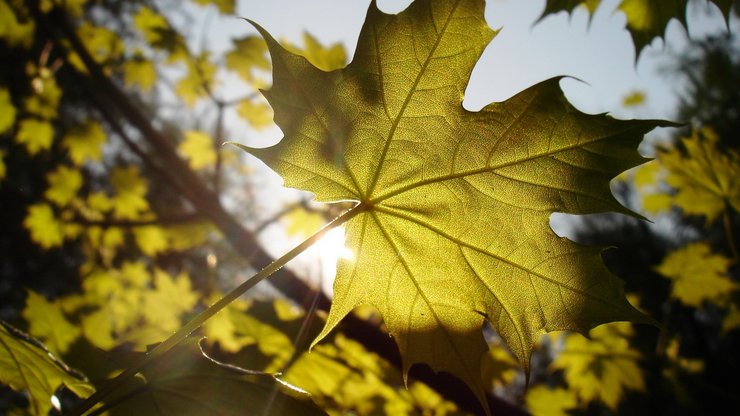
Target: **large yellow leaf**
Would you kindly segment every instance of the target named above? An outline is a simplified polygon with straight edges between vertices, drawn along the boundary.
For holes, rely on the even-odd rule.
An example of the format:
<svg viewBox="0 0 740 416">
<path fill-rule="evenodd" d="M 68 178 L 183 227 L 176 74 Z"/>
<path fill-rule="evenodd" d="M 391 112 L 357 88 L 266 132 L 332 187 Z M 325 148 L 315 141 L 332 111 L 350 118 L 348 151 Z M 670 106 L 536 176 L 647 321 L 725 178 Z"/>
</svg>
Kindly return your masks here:
<svg viewBox="0 0 740 416">
<path fill-rule="evenodd" d="M 553 233 L 548 223 L 552 211 L 580 214 L 607 211 L 627 212 L 609 192 L 609 180 L 623 170 L 643 162 L 635 149 L 645 132 L 662 123 L 654 121 L 619 121 L 604 115 L 584 115 L 568 104 L 555 78 L 533 86 L 502 103 L 490 104 L 478 112 L 468 112 L 461 104 L 471 69 L 494 33 L 484 21 L 482 0 L 418 0 L 398 16 L 385 15 L 372 5 L 361 33 L 354 61 L 343 69 L 326 73 L 284 49 L 263 30 L 273 60 L 273 88 L 264 93 L 275 110 L 275 120 L 286 136 L 275 146 L 263 149 L 245 148 L 278 172 L 289 186 L 312 191 L 320 201 L 357 201 L 358 205 L 347 217 L 346 240 L 355 257 L 339 260 L 333 304 L 320 339 L 324 337 L 355 307 L 366 303 L 378 308 L 403 357 L 404 374 L 414 363 L 425 362 L 435 370 L 451 372 L 471 386 L 482 401 L 480 361 L 487 348 L 480 329 L 487 318 L 518 359 L 527 367 L 532 347 L 544 331 L 567 329 L 584 332 L 600 323 L 617 320 L 648 321 L 625 300 L 622 283 L 602 265 L 599 249 L 579 246 Z"/>
<path fill-rule="evenodd" d="M 689 306 L 696 307 L 701 307 L 704 301 L 708 301 L 721 304 L 725 301 L 731 291 L 736 287 L 734 283 L 728 279 L 726 275 L 730 260 L 719 254 L 713 254 L 708 244 L 704 242 L 692 243 L 669 254 L 658 267 L 657 271 L 664 276 L 674 281 L 671 296 Z"/>
</svg>

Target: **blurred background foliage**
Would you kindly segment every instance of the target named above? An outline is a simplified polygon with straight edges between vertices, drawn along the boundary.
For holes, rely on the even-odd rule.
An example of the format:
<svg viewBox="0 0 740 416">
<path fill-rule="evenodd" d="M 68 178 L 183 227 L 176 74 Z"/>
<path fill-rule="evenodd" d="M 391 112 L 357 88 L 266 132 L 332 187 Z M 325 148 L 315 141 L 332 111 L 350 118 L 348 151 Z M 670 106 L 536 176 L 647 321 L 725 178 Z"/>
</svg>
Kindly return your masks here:
<svg viewBox="0 0 740 416">
<path fill-rule="evenodd" d="M 280 224 L 289 237 L 307 237 L 342 209 L 300 199 L 264 212 L 267 202 L 254 199 L 263 182 L 234 150 L 222 145 L 231 117 L 254 131 L 271 126 L 273 113 L 258 91 L 270 85 L 270 64 L 263 41 L 256 34 L 237 37 L 223 54 L 195 46 L 185 33 L 195 14 L 207 9 L 233 15 L 234 0 L 178 2 L 143 0 L 0 0 L 0 255 L 0 413 L 46 415 L 65 411 L 128 365 L 132 357 L 160 341 L 270 259 L 257 238 L 266 228 Z M 671 57 L 664 71 L 685 85 L 675 117 L 687 126 L 645 147 L 656 159 L 615 179 L 613 189 L 627 206 L 653 222 L 614 215 L 589 216 L 572 220 L 576 241 L 608 247 L 603 256 L 610 269 L 624 280 L 631 301 L 663 324 L 659 329 L 616 322 L 592 329 L 589 339 L 577 334 L 554 333 L 544 337 L 534 357 L 528 390 L 520 367 L 491 331 L 486 332 L 492 350 L 481 365 L 493 412 L 545 414 L 692 414 L 739 408 L 740 294 L 738 290 L 738 231 L 740 203 L 740 96 L 740 57 L 737 40 L 728 35 L 697 42 L 680 55 Z M 315 410 L 292 398 L 278 383 L 241 372 L 236 379 L 220 363 L 271 374 L 312 394 L 312 401 L 329 414 L 456 414 L 480 412 L 480 407 L 460 383 L 417 366 L 407 383 L 400 374 L 398 354 L 373 309 L 362 309 L 325 342 L 306 352 L 324 317 L 329 299 L 319 289 L 298 278 L 301 272 L 283 271 L 273 284 L 233 303 L 203 326 L 192 342 L 170 356 L 171 363 L 195 362 L 177 369 L 163 364 L 148 373 L 149 392 L 156 392 L 163 373 L 178 372 L 178 390 L 202 390 L 195 400 L 208 400 L 205 375 L 231 380 L 227 390 L 259 401 L 277 414 Z M 326 71 L 344 65 L 348 59 L 341 45 L 323 45 L 306 33 L 302 45 L 285 44 Z M 144 412 L 151 403 L 125 400 L 102 409 L 113 413 Z M 624 106 L 642 106 L 649 97 L 637 89 L 624 97 Z M 637 50 L 664 30 L 667 19 L 662 18 L 647 40 L 632 32 Z M 572 9 L 582 2 L 550 2 L 545 13 Z M 634 1 L 623 1 L 629 29 L 640 20 L 630 15 Z M 196 347 L 199 336 L 208 337 L 199 345 L 213 361 L 203 361 Z M 213 412 L 239 403 L 215 400 Z M 717 2 L 729 19 L 730 2 Z M 599 2 L 584 2 L 593 13 Z"/>
</svg>

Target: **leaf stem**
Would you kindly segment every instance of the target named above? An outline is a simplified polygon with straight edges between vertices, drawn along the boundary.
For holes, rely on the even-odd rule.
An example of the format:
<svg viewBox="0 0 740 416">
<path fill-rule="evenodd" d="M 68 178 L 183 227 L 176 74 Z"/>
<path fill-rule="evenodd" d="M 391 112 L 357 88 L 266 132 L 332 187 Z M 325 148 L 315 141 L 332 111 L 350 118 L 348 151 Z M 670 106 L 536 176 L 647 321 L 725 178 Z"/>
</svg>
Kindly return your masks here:
<svg viewBox="0 0 740 416">
<path fill-rule="evenodd" d="M 102 387 L 69 412 L 66 416 L 81 416 L 120 387 L 154 359 L 161 356 L 182 341 L 209 319 L 257 284 L 277 271 L 294 258 L 303 252 L 319 240 L 329 231 L 343 224 L 355 216 L 367 209 L 366 205 L 359 204 L 333 220 L 307 239 L 271 263 L 225 295 L 215 303 L 197 315 L 169 337 L 151 350 L 140 360 L 114 378 L 105 383 Z"/>
</svg>

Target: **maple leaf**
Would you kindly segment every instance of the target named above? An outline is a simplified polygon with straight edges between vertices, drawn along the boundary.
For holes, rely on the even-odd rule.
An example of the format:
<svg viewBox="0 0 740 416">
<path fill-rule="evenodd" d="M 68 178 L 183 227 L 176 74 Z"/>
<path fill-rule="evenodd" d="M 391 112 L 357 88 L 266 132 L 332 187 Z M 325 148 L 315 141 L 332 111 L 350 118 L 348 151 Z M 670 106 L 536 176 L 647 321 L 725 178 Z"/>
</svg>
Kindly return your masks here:
<svg viewBox="0 0 740 416">
<path fill-rule="evenodd" d="M 44 195 L 48 200 L 53 202 L 60 206 L 64 206 L 71 202 L 76 196 L 83 183 L 83 177 L 79 170 L 62 165 L 60 165 L 57 169 L 47 174 L 47 180 L 49 183 L 49 188 L 45 191 Z"/>
<path fill-rule="evenodd" d="M 31 239 L 42 247 L 46 249 L 61 245 L 64 239 L 62 227 L 62 223 L 57 219 L 51 206 L 47 204 L 42 203 L 31 205 L 28 209 L 28 213 L 23 224 L 29 231 L 31 235 Z"/>
<path fill-rule="evenodd" d="M 234 48 L 225 55 L 226 64 L 227 68 L 236 72 L 243 79 L 249 83 L 254 82 L 253 69 L 267 70 L 270 69 L 270 63 L 266 56 L 267 49 L 264 40 L 257 36 L 250 35 L 240 38 L 234 38 L 232 41 Z"/>
<path fill-rule="evenodd" d="M 277 145 L 262 149 L 243 147 L 283 176 L 287 186 L 309 190 L 321 201 L 358 201 L 358 205 L 346 215 L 346 244 L 354 250 L 354 258 L 339 261 L 332 306 L 325 327 L 315 342 L 323 338 L 356 306 L 370 304 L 379 310 L 402 355 L 404 377 L 412 365 L 423 361 L 437 371 L 448 371 L 465 381 L 483 402 L 480 361 L 487 348 L 480 329 L 487 318 L 527 369 L 532 347 L 543 332 L 564 329 L 585 332 L 597 324 L 617 320 L 650 321 L 625 301 L 622 282 L 608 272 L 601 262 L 599 249 L 579 246 L 551 232 L 548 218 L 553 211 L 577 214 L 607 211 L 628 212 L 612 196 L 607 183 L 621 171 L 643 162 L 635 149 L 644 134 L 662 122 L 616 120 L 607 116 L 582 114 L 567 102 L 555 79 L 542 82 L 501 103 L 490 104 L 478 112 L 468 112 L 461 104 L 471 70 L 494 33 L 483 19 L 483 0 L 436 1 L 418 0 L 398 15 L 385 15 L 372 3 L 353 60 L 346 68 L 326 73 L 281 47 L 264 29 L 258 28 L 267 41 L 273 64 L 273 88 L 263 93 L 275 110 L 275 121 L 286 135 Z"/>
<path fill-rule="evenodd" d="M 670 253 L 656 269 L 660 274 L 674 281 L 670 296 L 689 306 L 696 307 L 701 307 L 704 301 L 709 301 L 721 304 L 736 286 L 726 276 L 730 260 L 719 254 L 713 254 L 708 244 L 704 242 L 690 244 Z"/>
<path fill-rule="evenodd" d="M 525 398 L 525 403 L 530 412 L 535 416 L 564 416 L 569 414 L 568 410 L 576 408 L 578 404 L 577 399 L 573 391 L 560 388 L 551 389 L 542 385 L 538 385 L 528 389 Z"/>
<path fill-rule="evenodd" d="M 22 313 L 23 317 L 30 323 L 29 332 L 36 337 L 45 342 L 52 352 L 59 354 L 64 354 L 81 333 L 80 329 L 69 322 L 62 312 L 59 302 L 51 302 L 47 300 L 41 295 L 29 290 L 25 308 Z"/>
<path fill-rule="evenodd" d="M 124 219 L 135 219 L 140 215 L 142 211 L 149 209 L 149 205 L 145 197 L 148 190 L 148 184 L 146 180 L 140 176 L 139 169 L 135 166 L 127 166 L 125 167 L 115 167 L 111 174 L 111 182 L 116 191 L 116 194 L 112 201 L 113 205 L 112 209 L 115 218 Z"/>
<path fill-rule="evenodd" d="M 87 397 L 94 391 L 91 385 L 83 378 L 60 361 L 40 343 L 26 334 L 0 321 L 0 382 L 9 386 L 14 390 L 27 392 L 30 405 L 29 414 L 41 416 L 49 414 L 52 407 L 52 397 L 60 386 L 65 385 L 76 394 L 81 397 Z"/>
<path fill-rule="evenodd" d="M 740 175 L 740 153 L 732 149 L 724 153 L 718 149 L 718 136 L 711 128 L 693 131 L 691 136 L 682 138 L 685 154 L 676 147 L 658 150 L 657 160 L 648 165 L 656 165 L 655 169 L 662 170 L 667 184 L 676 190 L 676 194 L 670 197 L 666 196 L 657 200 L 663 205 L 658 205 L 655 200 L 646 199 L 645 208 L 657 210 L 669 202 L 678 207 L 687 215 L 703 215 L 707 217 L 707 222 L 711 223 L 729 206 L 740 212 L 740 182 L 736 180 Z"/>
<path fill-rule="evenodd" d="M 569 385 L 577 394 L 582 399 L 587 402 L 599 400 L 613 410 L 617 408 L 625 389 L 645 391 L 645 384 L 639 363 L 641 356 L 639 352 L 631 348 L 629 344 L 629 338 L 635 334 L 631 324 L 624 322 L 617 322 L 600 326 L 590 331 L 588 339 L 579 334 L 570 334 L 566 336 L 564 349 L 552 364 L 552 368 L 565 370 L 565 378 Z"/>
<path fill-rule="evenodd" d="M 91 119 L 83 124 L 75 127 L 66 133 L 62 141 L 62 146 L 68 150 L 70 157 L 74 163 L 79 166 L 89 160 L 94 161 L 100 161 L 102 157 L 102 145 L 106 142 L 107 137 L 100 124 Z"/>
<path fill-rule="evenodd" d="M 15 141 L 19 144 L 23 144 L 29 154 L 33 156 L 40 151 L 49 149 L 52 143 L 54 132 L 53 126 L 47 121 L 32 119 L 25 119 L 20 122 L 19 129 L 15 137 Z"/>
<path fill-rule="evenodd" d="M 184 140 L 178 145 L 178 149 L 189 162 L 190 167 L 195 170 L 211 167 L 215 165 L 217 159 L 217 155 L 214 149 L 214 141 L 207 133 L 199 131 L 186 131 Z"/>
</svg>

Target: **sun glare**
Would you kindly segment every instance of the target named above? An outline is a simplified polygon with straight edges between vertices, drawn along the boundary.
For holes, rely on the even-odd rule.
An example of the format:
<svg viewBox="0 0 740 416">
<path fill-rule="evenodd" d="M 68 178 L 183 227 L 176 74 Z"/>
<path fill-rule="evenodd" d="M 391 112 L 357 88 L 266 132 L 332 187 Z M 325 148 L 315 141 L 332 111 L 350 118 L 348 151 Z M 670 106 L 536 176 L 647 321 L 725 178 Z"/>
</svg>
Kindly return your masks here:
<svg viewBox="0 0 740 416">
<path fill-rule="evenodd" d="M 321 266 L 321 276 L 322 274 L 321 284 L 323 291 L 330 296 L 333 294 L 333 284 L 336 271 L 337 262 L 341 259 L 348 260 L 354 259 L 354 252 L 345 246 L 344 229 L 342 226 L 331 230 L 311 248 L 312 254 L 319 262 Z"/>
</svg>

